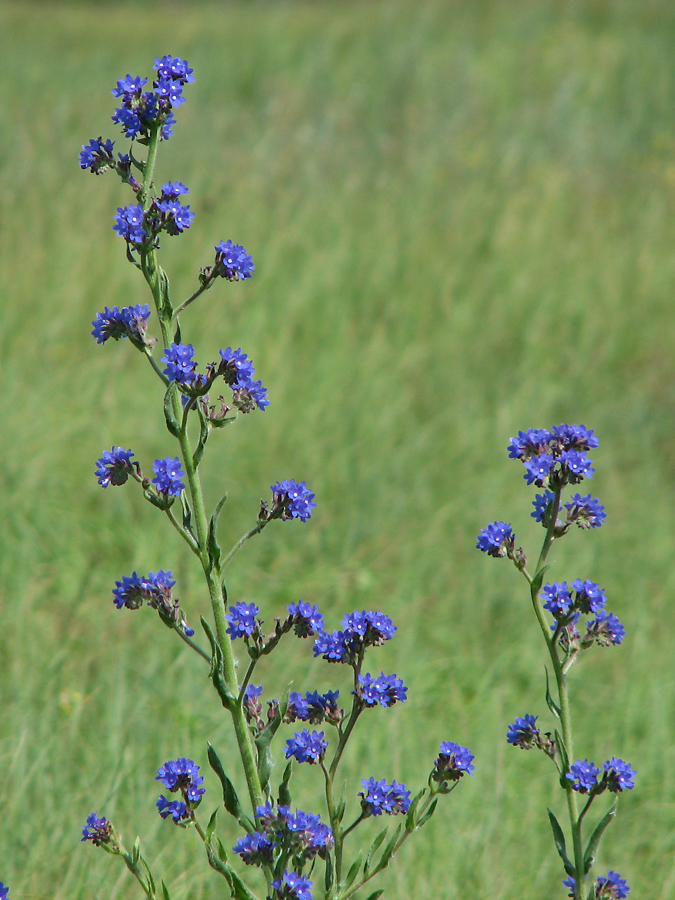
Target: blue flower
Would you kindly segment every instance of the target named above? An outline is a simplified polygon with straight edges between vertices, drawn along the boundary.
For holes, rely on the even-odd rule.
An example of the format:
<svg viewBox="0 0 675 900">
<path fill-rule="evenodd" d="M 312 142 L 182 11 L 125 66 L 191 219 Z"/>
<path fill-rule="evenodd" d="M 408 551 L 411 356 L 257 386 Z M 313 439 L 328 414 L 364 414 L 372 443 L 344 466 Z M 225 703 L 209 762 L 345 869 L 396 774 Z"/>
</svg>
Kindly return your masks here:
<svg viewBox="0 0 675 900">
<path fill-rule="evenodd" d="M 145 222 L 144 217 L 144 211 L 142 205 L 138 204 L 132 204 L 126 207 L 117 208 L 113 230 L 128 242 L 138 245 L 142 244 L 145 240 L 148 234 L 144 227 Z"/>
<path fill-rule="evenodd" d="M 592 467 L 591 461 L 587 456 L 585 452 L 581 452 L 574 450 L 567 450 L 560 454 L 560 460 L 563 465 L 563 472 L 567 474 L 566 482 L 576 484 L 582 481 L 584 477 L 589 478 L 593 476 L 595 471 Z"/>
<path fill-rule="evenodd" d="M 625 628 L 617 616 L 610 612 L 606 614 L 602 614 L 596 617 L 596 619 L 587 623 L 587 633 L 584 639 L 584 644 L 589 645 L 595 641 L 600 646 L 618 645 L 622 642 L 625 636 Z"/>
<path fill-rule="evenodd" d="M 180 791 L 184 799 L 192 803 L 198 803 L 205 792 L 200 786 L 204 780 L 198 773 L 200 768 L 193 760 L 185 758 L 179 758 L 175 760 L 170 760 L 160 767 L 155 780 L 160 780 L 167 789 L 172 792 Z"/>
<path fill-rule="evenodd" d="M 508 447 L 509 457 L 522 460 L 526 471 L 524 476 L 528 484 L 535 484 L 540 487 L 547 485 L 561 487 L 568 483 L 577 484 L 585 477 L 591 477 L 594 473 L 591 462 L 586 455 L 586 451 L 599 445 L 599 441 L 591 430 L 582 425 L 563 424 L 554 427 L 551 431 L 531 429 L 526 432 L 519 432 L 518 436 L 511 439 Z M 541 522 L 545 511 L 544 501 L 540 499 L 538 504 L 536 500 L 534 518 Z"/>
<path fill-rule="evenodd" d="M 0 900 L 7 900 L 8 897 L 9 887 L 4 885 L 1 881 L 0 884 Z"/>
<path fill-rule="evenodd" d="M 134 470 L 139 473 L 139 466 L 137 462 L 130 462 L 134 454 L 131 450 L 125 450 L 121 447 L 113 447 L 110 451 L 104 451 L 102 457 L 97 460 L 97 468 L 95 472 L 99 485 L 106 489 L 109 485 L 119 486 L 125 483 Z"/>
<path fill-rule="evenodd" d="M 152 483 L 156 486 L 158 492 L 168 495 L 177 496 L 185 489 L 185 484 L 180 480 L 186 476 L 182 469 L 178 458 L 167 457 L 164 459 L 157 459 L 153 464 L 153 470 L 156 477 L 152 479 Z"/>
<path fill-rule="evenodd" d="M 563 424 L 558 426 L 554 426 L 552 430 L 551 441 L 561 451 L 573 449 L 581 451 L 585 451 L 599 446 L 599 440 L 594 434 L 593 430 L 587 428 L 583 425 L 575 425 Z"/>
<path fill-rule="evenodd" d="M 259 627 L 259 623 L 256 618 L 260 611 L 254 603 L 248 604 L 240 602 L 230 607 L 230 611 L 226 618 L 228 625 L 227 632 L 233 640 L 240 637 L 251 637 Z"/>
<path fill-rule="evenodd" d="M 157 71 L 160 78 L 172 79 L 184 84 L 194 82 L 195 78 L 193 74 L 193 69 L 189 67 L 187 62 L 179 57 L 173 57 L 167 55 L 160 58 L 155 58 L 154 67 Z"/>
<path fill-rule="evenodd" d="M 300 599 L 297 603 L 289 604 L 287 608 L 291 618 L 295 634 L 299 637 L 307 637 L 322 632 L 324 623 L 323 616 L 316 605 L 312 605 Z"/>
<path fill-rule="evenodd" d="M 312 509 L 316 507 L 314 500 L 315 494 L 308 490 L 304 481 L 298 483 L 293 480 L 283 480 L 271 486 L 274 504 L 273 514 L 283 520 L 298 518 L 305 523 L 311 516 Z"/>
<path fill-rule="evenodd" d="M 180 196 L 189 193 L 189 189 L 181 182 L 166 182 L 161 189 L 161 196 L 162 200 L 175 199 Z"/>
<path fill-rule="evenodd" d="M 466 774 L 473 776 L 475 768 L 473 764 L 474 756 L 469 749 L 454 742 L 441 742 L 439 750 L 439 756 L 435 761 L 432 777 L 438 782 L 457 781 Z"/>
<path fill-rule="evenodd" d="M 216 274 L 230 281 L 237 281 L 250 278 L 255 267 L 250 256 L 241 245 L 234 244 L 229 240 L 215 246 L 216 254 L 214 268 Z"/>
<path fill-rule="evenodd" d="M 93 174 L 102 174 L 110 167 L 115 165 L 113 154 L 114 142 L 109 139 L 105 141 L 101 138 L 90 140 L 88 145 L 83 145 L 79 157 L 79 162 L 82 169 L 90 169 Z"/>
<path fill-rule="evenodd" d="M 547 513 L 548 513 L 551 503 L 555 497 L 555 494 L 549 490 L 545 490 L 543 494 L 536 494 L 533 502 L 534 510 L 531 515 L 536 521 L 541 523 L 546 527 L 548 527 Z"/>
<path fill-rule="evenodd" d="M 273 879 L 272 886 L 276 893 L 278 900 L 312 900 L 312 894 L 311 892 L 312 882 L 304 878 L 299 873 L 291 872 L 285 870 L 282 879 Z"/>
<path fill-rule="evenodd" d="M 375 816 L 385 813 L 392 815 L 408 812 L 410 804 L 410 793 L 407 789 L 405 784 L 399 784 L 394 781 L 390 786 L 385 779 L 377 781 L 372 777 L 368 779 L 362 779 L 363 790 L 359 795 L 362 799 L 362 809 L 365 814 Z"/>
<path fill-rule="evenodd" d="M 315 657 L 321 656 L 326 660 L 330 662 L 347 662 L 348 649 L 345 640 L 344 632 L 337 631 L 333 632 L 320 632 L 314 643 L 313 652 Z"/>
<path fill-rule="evenodd" d="M 215 374 L 222 375 L 233 391 L 233 401 L 235 406 L 244 413 L 252 411 L 256 406 L 263 411 L 270 403 L 267 397 L 267 391 L 260 381 L 254 381 L 255 370 L 247 355 L 240 348 L 235 351 L 229 347 L 224 350 L 220 350 L 221 361 Z"/>
<path fill-rule="evenodd" d="M 484 529 L 478 535 L 476 548 L 495 558 L 502 558 L 508 555 L 509 550 L 513 550 L 515 539 L 511 525 L 504 522 L 495 522 L 490 524 Z"/>
<path fill-rule="evenodd" d="M 189 821 L 191 817 L 186 804 L 182 801 L 175 800 L 171 802 L 161 794 L 156 803 L 157 808 L 161 817 L 165 819 L 171 815 L 175 824 L 183 822 Z"/>
<path fill-rule="evenodd" d="M 407 698 L 407 690 L 402 681 L 395 674 L 386 675 L 382 672 L 375 680 L 369 673 L 358 676 L 358 688 L 353 693 L 360 697 L 366 706 L 371 707 L 379 704 L 384 707 L 392 706 L 397 702 L 404 702 Z"/>
<path fill-rule="evenodd" d="M 507 736 L 507 742 L 523 749 L 531 749 L 538 746 L 540 733 L 535 724 L 538 717 L 534 716 L 530 714 L 526 714 L 523 718 L 516 718 L 514 723 L 508 727 Z"/>
<path fill-rule="evenodd" d="M 526 471 L 524 477 L 528 484 L 535 484 L 540 487 L 544 486 L 548 479 L 550 474 L 556 463 L 556 459 L 547 454 L 541 454 L 524 461 L 524 466 Z"/>
<path fill-rule="evenodd" d="M 575 608 L 584 614 L 597 614 L 605 607 L 606 599 L 604 592 L 596 583 L 586 580 L 578 579 L 571 583 L 571 587 L 576 593 L 574 604 Z"/>
<path fill-rule="evenodd" d="M 170 347 L 166 349 L 165 356 L 161 358 L 161 362 L 166 363 L 166 368 L 162 371 L 169 381 L 181 384 L 192 384 L 197 377 L 196 371 L 197 363 L 193 358 L 194 354 L 194 348 L 192 344 L 185 345 L 181 343 L 172 343 Z"/>
<path fill-rule="evenodd" d="M 122 580 L 116 582 L 116 586 L 113 591 L 114 603 L 118 609 L 125 607 L 131 609 L 136 609 L 140 608 L 148 597 L 148 593 L 145 579 L 139 577 L 135 571 L 131 576 L 123 576 Z"/>
<path fill-rule="evenodd" d="M 595 891 L 595 895 L 596 900 L 622 900 L 627 897 L 630 889 L 626 881 L 616 872 L 609 871 L 607 876 L 599 876 L 596 883 Z"/>
<path fill-rule="evenodd" d="M 565 618 L 570 611 L 572 606 L 572 600 L 571 593 L 566 582 L 558 583 L 556 582 L 552 584 L 546 584 L 541 591 L 541 597 L 544 601 L 543 606 L 557 619 Z"/>
<path fill-rule="evenodd" d="M 95 846 L 100 846 L 106 844 L 114 843 L 114 838 L 111 823 L 104 817 L 97 817 L 96 813 L 92 812 L 87 818 L 85 827 L 82 830 L 82 836 L 81 841 L 91 840 Z M 4 900 L 2 893 L 0 891 L 0 900 Z"/>
<path fill-rule="evenodd" d="M 241 856 L 242 860 L 248 865 L 261 865 L 273 862 L 273 857 L 272 852 L 275 845 L 265 833 L 255 831 L 246 835 L 238 841 L 233 847 L 233 851 Z"/>
<path fill-rule="evenodd" d="M 604 777 L 607 787 L 610 792 L 619 793 L 625 790 L 634 788 L 634 780 L 636 773 L 629 764 L 622 760 L 612 756 L 611 759 L 602 764 L 606 774 Z"/>
<path fill-rule="evenodd" d="M 590 495 L 583 496 L 578 493 L 571 497 L 570 501 L 564 504 L 565 508 L 568 510 L 567 517 L 568 523 L 576 522 L 579 527 L 583 529 L 600 527 L 604 522 L 606 518 L 605 507 L 598 499 Z"/>
<path fill-rule="evenodd" d="M 517 459 L 528 459 L 532 456 L 536 456 L 545 451 L 552 437 L 551 432 L 539 429 L 529 429 L 525 432 L 519 431 L 518 435 L 510 440 L 508 447 L 508 453 L 510 458 Z"/>
<path fill-rule="evenodd" d="M 287 740 L 284 752 L 287 759 L 293 757 L 300 763 L 306 762 L 311 763 L 318 763 L 323 757 L 328 746 L 328 742 L 324 738 L 324 732 L 309 732 L 306 728 L 300 732 L 296 732 L 293 738 Z"/>
<path fill-rule="evenodd" d="M 151 314 L 149 305 L 137 305 L 120 309 L 116 306 L 111 309 L 106 306 L 103 313 L 98 313 L 93 323 L 94 328 L 91 333 L 96 338 L 97 343 L 101 344 L 112 338 L 116 341 L 129 336 L 136 344 L 144 343 L 147 321 Z"/>
<path fill-rule="evenodd" d="M 572 782 L 572 789 L 580 793 L 585 794 L 597 787 L 597 777 L 601 770 L 594 765 L 593 763 L 587 760 L 577 760 L 570 768 L 570 772 L 566 773 L 565 777 Z"/>
</svg>

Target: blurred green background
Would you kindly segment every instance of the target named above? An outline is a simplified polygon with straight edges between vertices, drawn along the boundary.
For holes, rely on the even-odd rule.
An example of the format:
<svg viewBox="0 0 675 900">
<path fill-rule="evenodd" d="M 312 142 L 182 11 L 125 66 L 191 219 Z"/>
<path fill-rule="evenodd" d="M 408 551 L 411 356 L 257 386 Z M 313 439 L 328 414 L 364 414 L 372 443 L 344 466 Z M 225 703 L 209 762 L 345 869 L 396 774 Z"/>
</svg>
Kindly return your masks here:
<svg viewBox="0 0 675 900">
<path fill-rule="evenodd" d="M 333 628 L 350 609 L 381 608 L 400 625 L 396 640 L 372 655 L 372 669 L 398 672 L 409 687 L 409 703 L 373 712 L 346 765 L 347 775 L 424 782 L 440 740 L 457 740 L 476 753 L 476 768 L 382 880 L 392 898 L 531 900 L 565 896 L 544 807 L 564 816 L 564 802 L 545 758 L 506 747 L 506 726 L 527 711 L 551 728 L 543 696 L 544 654 L 523 581 L 509 565 L 478 554 L 474 536 L 489 520 L 511 521 L 527 553 L 536 554 L 542 532 L 530 517 L 532 493 L 504 449 L 517 430 L 580 421 L 600 435 L 591 490 L 606 503 L 608 523 L 592 533 L 574 532 L 555 548 L 552 580 L 590 578 L 602 585 L 628 632 L 622 647 L 591 652 L 572 674 L 577 755 L 600 762 L 614 754 L 630 761 L 639 775 L 601 849 L 597 872 L 619 870 L 634 897 L 675 898 L 674 803 L 675 375 L 672 310 L 675 281 L 675 7 L 667 0 L 357 0 L 179 3 L 0 4 L 0 42 L 5 80 L 0 140 L 1 541 L 0 768 L 0 877 L 16 900 L 139 897 L 140 891 L 117 860 L 78 842 L 84 819 L 93 809 L 112 818 L 130 846 L 136 833 L 175 900 L 223 897 L 224 885 L 206 866 L 197 837 L 158 820 L 154 772 L 166 759 L 190 755 L 205 767 L 207 738 L 233 760 L 223 712 L 209 690 L 203 665 L 150 612 L 115 611 L 110 591 L 122 574 L 172 567 L 191 622 L 208 609 L 196 566 L 161 516 L 130 486 L 103 492 L 92 475 L 96 458 L 113 444 L 133 448 L 144 465 L 175 451 L 163 427 L 159 384 L 128 343 L 95 345 L 89 323 L 102 307 L 149 301 L 111 226 L 115 208 L 132 200 L 115 178 L 80 172 L 76 155 L 91 136 L 117 137 L 110 90 L 125 73 L 148 75 L 156 54 L 187 57 L 197 76 L 159 161 L 158 180 L 182 180 L 190 186 L 195 225 L 161 250 L 176 299 L 189 295 L 216 242 L 231 238 L 252 252 L 257 269 L 251 282 L 219 285 L 183 316 L 184 333 L 203 364 L 227 344 L 247 350 L 270 393 L 273 405 L 212 439 L 204 466 L 209 500 L 230 491 L 221 536 L 226 547 L 250 525 L 273 480 L 306 479 L 319 503 L 310 524 L 278 524 L 246 547 L 230 575 L 230 598 L 259 604 L 268 623 L 298 597 L 320 604 Z M 261 667 L 268 697 L 293 677 L 295 688 L 348 687 L 344 671 L 313 662 L 309 644 L 292 643 Z M 300 799 L 310 799 L 315 771 L 298 772 Z M 217 781 L 207 774 L 208 806 L 217 803 Z M 220 832 L 228 845 L 235 835 L 223 819 Z"/>
</svg>

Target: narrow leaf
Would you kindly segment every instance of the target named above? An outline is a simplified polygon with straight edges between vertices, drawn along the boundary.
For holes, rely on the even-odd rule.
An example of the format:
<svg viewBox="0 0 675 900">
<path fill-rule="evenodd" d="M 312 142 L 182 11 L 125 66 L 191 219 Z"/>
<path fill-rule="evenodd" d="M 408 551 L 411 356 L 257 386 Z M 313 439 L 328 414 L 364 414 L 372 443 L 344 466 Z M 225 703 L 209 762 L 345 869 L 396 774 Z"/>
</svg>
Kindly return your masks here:
<svg viewBox="0 0 675 900">
<path fill-rule="evenodd" d="M 208 747 L 208 757 L 209 763 L 221 782 L 223 793 L 223 799 L 226 810 L 240 823 L 244 821 L 246 817 L 233 784 L 225 772 L 219 757 L 213 746 L 209 742 Z"/>
<path fill-rule="evenodd" d="M 372 843 L 365 860 L 364 867 L 364 876 L 367 877 L 369 873 L 372 856 L 377 850 L 384 840 L 388 832 L 388 827 L 385 827 L 376 837 Z"/>
<path fill-rule="evenodd" d="M 563 831 L 557 819 L 549 808 L 548 812 L 553 834 L 555 846 L 564 864 L 567 874 L 575 875 L 575 870 L 566 853 L 566 843 Z"/>
<path fill-rule="evenodd" d="M 210 842 L 215 830 L 218 810 L 217 807 L 212 814 L 205 830 L 206 837 L 208 842 Z"/>
<path fill-rule="evenodd" d="M 211 517 L 209 524 L 207 542 L 207 548 L 212 569 L 219 567 L 221 559 L 222 551 L 217 539 L 217 525 L 219 516 L 228 496 L 226 493 L 218 503 Z"/>
<path fill-rule="evenodd" d="M 555 702 L 550 692 L 549 676 L 547 667 L 545 667 L 546 689 L 546 702 L 549 709 L 556 718 L 561 719 L 561 709 Z"/>
<path fill-rule="evenodd" d="M 550 567 L 550 565 L 545 565 L 536 573 L 532 581 L 531 589 L 534 594 L 538 593 L 543 583 L 544 576 L 546 572 Z"/>
<path fill-rule="evenodd" d="M 427 823 L 435 811 L 438 803 L 438 798 L 436 798 L 431 804 L 424 814 L 420 818 L 417 822 L 415 827 L 420 828 Z"/>
<path fill-rule="evenodd" d="M 140 837 L 137 836 L 133 844 L 131 857 L 134 865 L 137 865 L 140 857 Z"/>
<path fill-rule="evenodd" d="M 204 413 L 200 405 L 197 403 L 196 409 L 197 409 L 200 421 L 200 434 L 198 442 L 193 455 L 193 464 L 196 469 L 199 465 L 203 456 L 207 440 L 209 436 L 210 430 L 209 422 Z"/>
<path fill-rule="evenodd" d="M 566 788 L 567 785 L 567 779 L 565 778 L 565 774 L 570 771 L 569 757 L 566 746 L 562 737 L 562 736 L 556 728 L 554 735 L 555 735 L 556 746 L 560 754 L 561 768 L 562 773 L 561 780 L 561 785 Z"/>
<path fill-rule="evenodd" d="M 406 830 L 411 831 L 413 830 L 417 808 L 421 799 L 426 792 L 426 788 L 424 788 L 415 796 L 410 804 L 406 817 Z"/>
<path fill-rule="evenodd" d="M 164 900 L 171 900 L 169 891 L 168 890 L 164 881 L 162 881 L 162 892 Z"/>
<path fill-rule="evenodd" d="M 384 893 L 384 889 L 378 889 L 369 895 L 366 899 L 367 900 L 379 900 L 379 899 L 382 895 Z"/>
<path fill-rule="evenodd" d="M 386 867 L 391 859 L 395 851 L 397 840 L 398 842 L 403 825 L 399 823 L 384 850 L 378 864 L 378 871 Z"/>
<path fill-rule="evenodd" d="M 584 871 L 586 875 L 589 872 L 595 860 L 595 856 L 601 839 L 605 830 L 617 813 L 618 799 L 616 797 L 611 807 L 598 823 L 589 840 L 584 856 Z"/>
<path fill-rule="evenodd" d="M 180 437 L 181 433 L 180 425 L 174 413 L 173 406 L 173 399 L 177 390 L 177 386 L 176 382 L 171 382 L 166 390 L 164 401 L 164 412 L 167 429 L 174 437 Z"/>
<path fill-rule="evenodd" d="M 357 876 L 360 869 L 361 864 L 362 860 L 362 854 L 360 851 L 357 859 L 353 862 L 348 872 L 347 877 L 344 884 L 344 888 L 349 888 L 353 883 Z"/>
<path fill-rule="evenodd" d="M 280 782 L 278 793 L 278 805 L 290 806 L 292 803 L 292 799 L 289 784 L 292 776 L 293 768 L 291 759 L 287 764 L 284 770 L 281 783 Z"/>
<path fill-rule="evenodd" d="M 324 883 L 326 894 L 331 890 L 334 878 L 334 866 L 332 854 L 327 849 L 325 857 L 325 872 Z"/>
</svg>

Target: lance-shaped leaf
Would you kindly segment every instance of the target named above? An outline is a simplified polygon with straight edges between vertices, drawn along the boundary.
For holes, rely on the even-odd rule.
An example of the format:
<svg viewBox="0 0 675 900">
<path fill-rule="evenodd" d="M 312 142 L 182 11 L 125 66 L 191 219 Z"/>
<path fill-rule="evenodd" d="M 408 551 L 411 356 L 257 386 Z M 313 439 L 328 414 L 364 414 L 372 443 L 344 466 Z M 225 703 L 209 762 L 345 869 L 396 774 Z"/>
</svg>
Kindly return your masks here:
<svg viewBox="0 0 675 900">
<path fill-rule="evenodd" d="M 221 782 L 223 793 L 223 799 L 226 810 L 249 832 L 253 831 L 254 827 L 244 812 L 233 784 L 225 772 L 219 757 L 213 746 L 209 742 L 208 747 L 208 757 L 209 763 Z"/>
<path fill-rule="evenodd" d="M 325 856 L 325 870 L 324 883 L 326 894 L 330 893 L 334 879 L 334 867 L 333 856 L 327 849 Z"/>
<path fill-rule="evenodd" d="M 381 830 L 372 843 L 365 860 L 364 867 L 364 877 L 368 876 L 370 869 L 372 857 L 384 840 L 388 832 L 388 827 L 385 827 Z"/>
<path fill-rule="evenodd" d="M 138 864 L 140 857 L 140 838 L 138 835 L 135 840 L 132 848 L 131 859 L 133 865 L 135 866 Z"/>
<path fill-rule="evenodd" d="M 377 866 L 378 871 L 385 868 L 389 863 L 395 851 L 397 842 L 403 828 L 403 824 L 399 823 L 384 850 Z"/>
<path fill-rule="evenodd" d="M 177 389 L 177 382 L 171 382 L 166 391 L 164 401 L 164 412 L 167 429 L 174 437 L 180 437 L 181 433 L 180 424 L 175 416 L 173 404 Z"/>
<path fill-rule="evenodd" d="M 532 595 L 536 595 L 540 590 L 543 583 L 544 576 L 547 571 L 550 567 L 550 565 L 545 565 L 536 573 L 532 581 L 531 586 Z"/>
<path fill-rule="evenodd" d="M 289 786 L 293 770 L 293 760 L 290 758 L 283 772 L 282 780 L 279 786 L 278 793 L 278 805 L 291 806 L 292 804 L 292 798 Z"/>
<path fill-rule="evenodd" d="M 416 828 L 420 828 L 427 823 L 435 811 L 439 800 L 435 798 L 427 810 L 422 815 L 415 825 Z"/>
<path fill-rule="evenodd" d="M 232 869 L 227 861 L 227 855 L 224 847 L 219 839 L 217 839 L 218 853 L 216 853 L 210 845 L 206 845 L 207 855 L 208 861 L 212 868 L 224 876 L 230 888 L 231 896 L 239 900 L 257 900 L 256 896 L 252 892 L 246 885 L 234 869 Z"/>
<path fill-rule="evenodd" d="M 164 881 L 163 880 L 161 884 L 162 888 L 162 892 L 163 900 L 171 900 L 170 894 L 168 889 Z"/>
<path fill-rule="evenodd" d="M 555 845 L 565 868 L 566 873 L 572 877 L 576 877 L 576 871 L 574 866 L 567 856 L 566 849 L 566 843 L 563 831 L 557 819 L 550 809 L 547 810 L 552 829 Z"/>
<path fill-rule="evenodd" d="M 263 790 L 266 794 L 270 794 L 269 785 L 272 769 L 275 764 L 271 750 L 271 742 L 288 708 L 289 685 L 285 690 L 283 696 L 279 702 L 272 720 L 254 739 L 258 750 L 258 773 Z"/>
<path fill-rule="evenodd" d="M 200 422 L 200 434 L 197 445 L 193 454 L 193 465 L 196 469 L 200 463 L 203 456 L 206 444 L 210 431 L 210 424 L 203 411 L 201 406 L 197 405 L 197 409 Z"/>
<path fill-rule="evenodd" d="M 618 801 L 616 797 L 611 807 L 598 823 L 589 840 L 584 855 L 584 873 L 588 874 L 594 863 L 598 846 L 606 828 L 615 816 L 617 811 Z"/>
<path fill-rule="evenodd" d="M 225 680 L 223 673 L 223 660 L 222 651 L 208 621 L 202 616 L 200 621 L 210 643 L 212 652 L 211 665 L 209 675 L 221 699 L 222 704 L 226 709 L 230 710 L 236 702 L 236 698 L 230 691 Z"/>
<path fill-rule="evenodd" d="M 550 692 L 550 687 L 548 671 L 547 667 L 545 667 L 546 689 L 546 702 L 549 709 L 556 718 L 561 719 L 561 709 L 555 702 Z"/>
<path fill-rule="evenodd" d="M 555 731 L 555 736 L 556 746 L 560 755 L 560 770 L 562 773 L 560 785 L 564 788 L 568 787 L 568 779 L 565 778 L 565 773 L 570 771 L 569 757 L 566 746 L 561 735 L 557 729 Z"/>
<path fill-rule="evenodd" d="M 215 508 L 210 520 L 208 530 L 207 545 L 207 549 L 209 556 L 211 570 L 220 566 L 222 551 L 217 539 L 217 524 L 220 513 L 229 495 L 225 494 L 219 501 Z"/>
<path fill-rule="evenodd" d="M 356 878 L 360 869 L 361 864 L 362 860 L 362 854 L 360 851 L 357 858 L 352 864 L 349 870 L 345 881 L 343 887 L 348 888 L 352 885 Z"/>
<path fill-rule="evenodd" d="M 205 833 L 207 841 L 210 842 L 215 830 L 217 820 L 217 816 L 218 808 L 216 808 L 212 814 L 205 830 Z"/>
<path fill-rule="evenodd" d="M 379 899 L 382 895 L 384 893 L 384 889 L 378 889 L 370 894 L 366 899 L 367 900 L 379 900 Z"/>
<path fill-rule="evenodd" d="M 423 788 L 413 799 L 406 815 L 406 830 L 412 831 L 415 826 L 415 818 L 418 806 L 421 799 L 426 792 L 426 788 Z"/>
</svg>

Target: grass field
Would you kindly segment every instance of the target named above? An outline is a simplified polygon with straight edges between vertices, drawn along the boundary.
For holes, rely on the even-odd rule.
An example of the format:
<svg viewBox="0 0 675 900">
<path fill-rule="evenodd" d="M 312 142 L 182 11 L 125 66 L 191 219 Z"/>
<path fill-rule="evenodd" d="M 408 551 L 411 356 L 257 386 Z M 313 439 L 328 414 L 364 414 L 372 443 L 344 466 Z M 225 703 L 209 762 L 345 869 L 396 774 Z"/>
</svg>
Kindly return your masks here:
<svg viewBox="0 0 675 900">
<path fill-rule="evenodd" d="M 373 715 L 346 765 L 352 780 L 372 775 L 421 784 L 441 740 L 456 740 L 474 750 L 477 768 L 382 879 L 392 899 L 534 900 L 565 896 L 545 809 L 565 810 L 545 759 L 506 747 L 506 726 L 528 711 L 550 726 L 543 695 L 544 653 L 522 581 L 507 563 L 488 559 L 474 550 L 477 531 L 491 520 L 511 521 L 526 551 L 536 554 L 542 531 L 529 516 L 532 493 L 504 449 L 518 429 L 581 421 L 600 435 L 592 490 L 608 507 L 603 529 L 572 534 L 557 546 L 551 580 L 588 578 L 601 583 L 628 632 L 623 646 L 589 654 L 572 677 L 577 756 L 600 761 L 616 755 L 630 761 L 639 774 L 602 846 L 597 872 L 620 871 L 634 898 L 675 899 L 675 668 L 673 664 L 675 554 L 675 7 L 666 0 L 333 0 L 241 3 L 0 3 L 0 43 L 5 73 L 0 158 L 0 312 L 2 456 L 0 719 L 0 877 L 16 900 L 103 900 L 142 896 L 117 860 L 78 842 L 84 819 L 93 809 L 112 818 L 130 846 L 136 833 L 175 900 L 223 897 L 223 884 L 206 866 L 197 838 L 158 820 L 155 770 L 166 759 L 190 755 L 205 767 L 207 739 L 227 758 L 233 746 L 202 666 L 150 613 L 116 612 L 109 592 L 120 575 L 172 567 L 191 621 L 208 609 L 196 566 L 164 521 L 131 487 L 102 492 L 93 476 L 94 460 L 112 444 L 132 447 L 144 463 L 175 452 L 164 430 L 158 382 L 127 344 L 96 346 L 89 323 L 102 307 L 149 301 L 111 228 L 115 207 L 132 201 L 115 179 L 79 172 L 76 154 L 93 135 L 113 136 L 111 87 L 125 73 L 148 75 L 155 55 L 187 57 L 197 77 L 160 159 L 158 179 L 186 181 L 197 216 L 189 232 L 162 249 L 176 298 L 188 295 L 215 242 L 231 238 L 252 252 L 257 269 L 251 282 L 220 285 L 185 315 L 183 325 L 202 362 L 227 345 L 246 349 L 269 391 L 273 405 L 212 439 L 205 464 L 209 501 L 230 491 L 222 534 L 226 547 L 247 528 L 277 478 L 305 479 L 318 496 L 311 523 L 278 525 L 247 546 L 230 575 L 230 599 L 257 602 L 268 622 L 299 597 L 321 605 L 332 628 L 351 609 L 383 609 L 400 628 L 372 665 L 399 673 L 409 687 L 409 703 Z M 295 660 L 281 653 L 266 665 L 270 685 L 348 687 L 342 672 L 313 662 L 308 648 Z M 216 780 L 207 775 L 210 799 L 216 804 Z M 299 798 L 310 796 L 311 769 Z"/>
</svg>

